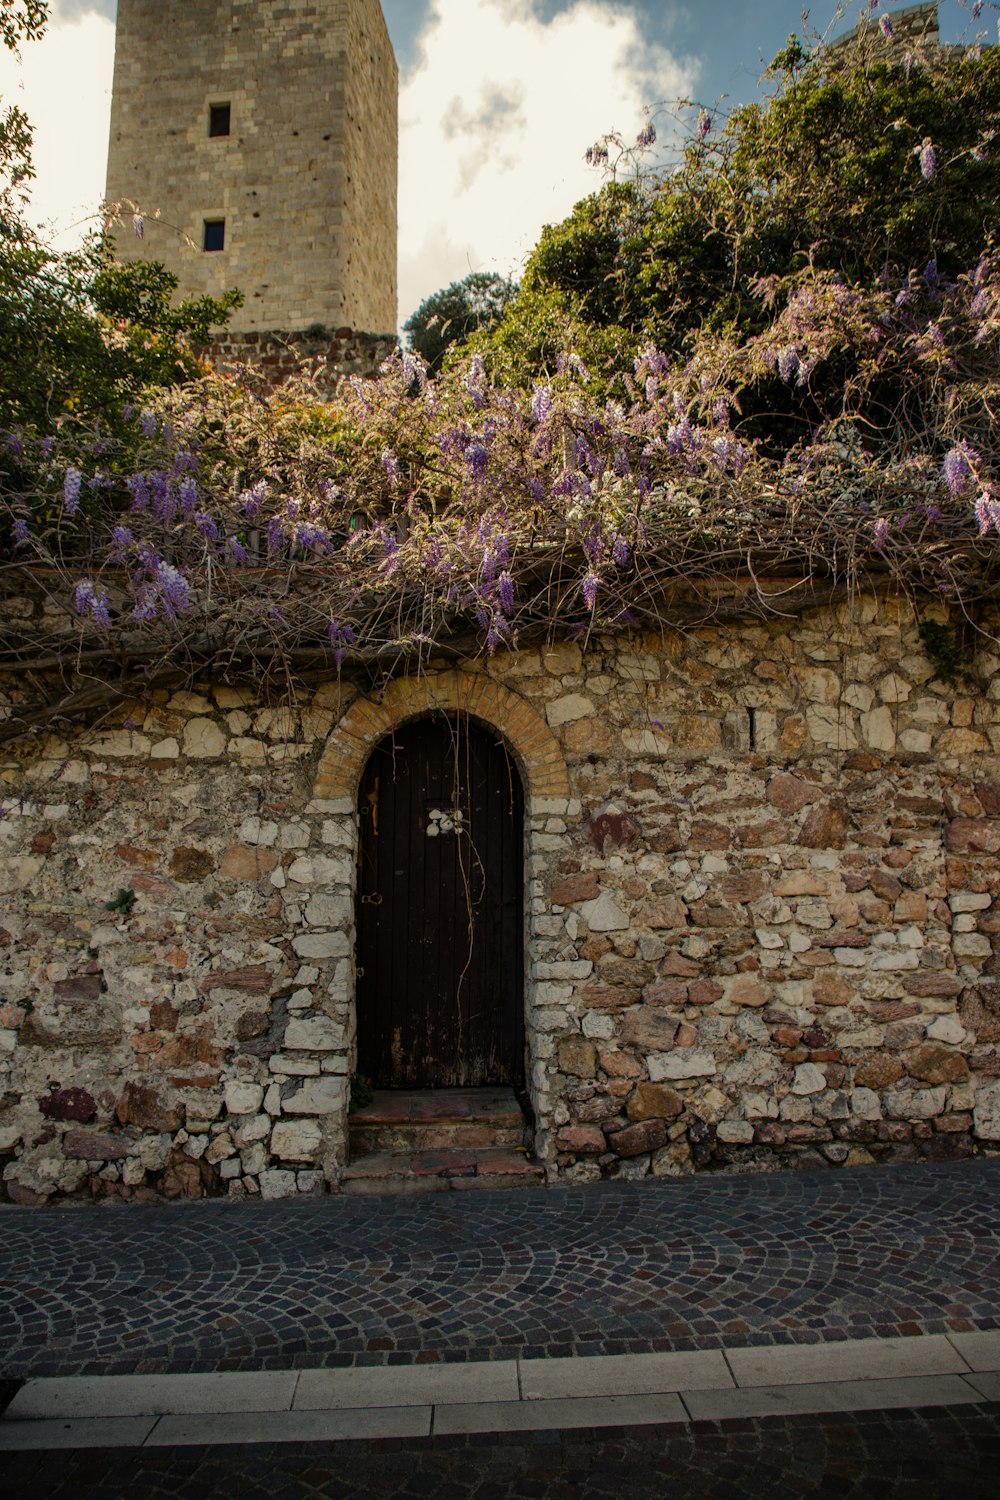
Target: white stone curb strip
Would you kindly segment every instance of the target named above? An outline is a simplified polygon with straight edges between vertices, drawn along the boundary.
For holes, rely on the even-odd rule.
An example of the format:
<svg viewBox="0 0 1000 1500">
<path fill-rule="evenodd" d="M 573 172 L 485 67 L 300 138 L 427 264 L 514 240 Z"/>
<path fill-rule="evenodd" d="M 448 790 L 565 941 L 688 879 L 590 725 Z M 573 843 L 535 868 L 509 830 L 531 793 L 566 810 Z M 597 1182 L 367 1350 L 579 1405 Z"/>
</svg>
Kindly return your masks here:
<svg viewBox="0 0 1000 1500">
<path fill-rule="evenodd" d="M 483 1361 L 460 1364 L 371 1366 L 302 1371 L 29 1379 L 0 1419 L 0 1452 L 20 1449 L 210 1445 L 417 1437 L 438 1434 L 600 1427 L 971 1403 L 1000 1399 L 1000 1335 L 1000 1331 L 648 1355 Z"/>
</svg>

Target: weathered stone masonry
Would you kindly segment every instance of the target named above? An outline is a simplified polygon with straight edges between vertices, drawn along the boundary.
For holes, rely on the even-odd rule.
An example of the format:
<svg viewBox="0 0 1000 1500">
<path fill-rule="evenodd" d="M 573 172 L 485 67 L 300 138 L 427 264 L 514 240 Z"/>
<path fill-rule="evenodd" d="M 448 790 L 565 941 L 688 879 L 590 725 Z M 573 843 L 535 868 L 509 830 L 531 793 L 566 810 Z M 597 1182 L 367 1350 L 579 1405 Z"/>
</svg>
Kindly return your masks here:
<svg viewBox="0 0 1000 1500">
<path fill-rule="evenodd" d="M 0 1160 L 6 1196 L 28 1204 L 68 1195 L 286 1195 L 335 1189 L 345 1160 L 349 1078 L 353 1065 L 356 788 L 368 752 L 392 726 L 431 710 L 466 711 L 504 733 L 525 781 L 527 1079 L 539 1155 L 553 1178 L 684 1174 L 700 1168 L 857 1164 L 889 1157 L 953 1158 L 1000 1144 L 1000 658 L 980 652 L 976 692 L 937 681 L 905 604 L 868 601 L 775 624 L 535 649 L 393 682 L 375 699 L 331 680 L 294 706 L 257 704 L 246 690 L 212 684 L 122 708 L 117 724 L 4 755 L 0 859 Z"/>
</svg>

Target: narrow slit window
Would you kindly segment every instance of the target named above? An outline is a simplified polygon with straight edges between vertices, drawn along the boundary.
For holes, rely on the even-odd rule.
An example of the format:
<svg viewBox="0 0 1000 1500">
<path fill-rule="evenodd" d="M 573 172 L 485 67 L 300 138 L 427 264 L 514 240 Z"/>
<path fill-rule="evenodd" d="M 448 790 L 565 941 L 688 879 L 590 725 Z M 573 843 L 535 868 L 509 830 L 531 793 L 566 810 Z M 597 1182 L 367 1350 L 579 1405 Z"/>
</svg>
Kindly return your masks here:
<svg viewBox="0 0 1000 1500">
<path fill-rule="evenodd" d="M 227 103 L 210 105 L 209 132 L 209 137 L 228 137 L 231 132 L 231 105 Z"/>
<path fill-rule="evenodd" d="M 204 236 L 203 243 L 205 252 L 217 252 L 225 250 L 225 219 L 216 219 L 204 221 Z"/>
</svg>

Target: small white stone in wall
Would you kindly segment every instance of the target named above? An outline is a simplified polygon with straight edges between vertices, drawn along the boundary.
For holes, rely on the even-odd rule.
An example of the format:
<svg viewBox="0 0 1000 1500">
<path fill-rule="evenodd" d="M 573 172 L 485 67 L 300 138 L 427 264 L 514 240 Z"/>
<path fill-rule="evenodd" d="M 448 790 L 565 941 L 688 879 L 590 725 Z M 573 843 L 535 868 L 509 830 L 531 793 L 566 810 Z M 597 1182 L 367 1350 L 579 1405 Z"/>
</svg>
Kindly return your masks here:
<svg viewBox="0 0 1000 1500">
<path fill-rule="evenodd" d="M 597 898 L 581 905 L 581 914 L 592 932 L 606 932 L 626 930 L 630 924 L 628 916 L 619 907 L 610 893 L 605 891 Z"/>
<path fill-rule="evenodd" d="M 223 755 L 226 748 L 226 736 L 213 720 L 204 718 L 193 718 L 185 726 L 183 740 L 184 754 L 191 758 L 215 758 Z"/>
<path fill-rule="evenodd" d="M 850 1110 L 855 1117 L 862 1120 L 877 1120 L 882 1118 L 882 1112 L 879 1097 L 875 1091 L 864 1087 L 854 1089 L 849 1096 Z"/>
<path fill-rule="evenodd" d="M 654 1082 L 672 1081 L 702 1077 L 714 1076 L 717 1071 L 716 1059 L 712 1053 L 694 1048 L 678 1048 L 670 1052 L 649 1054 L 647 1061 L 650 1079 Z"/>
<path fill-rule="evenodd" d="M 264 1201 L 274 1201 L 294 1197 L 298 1191 L 295 1171 L 289 1170 L 270 1169 L 259 1172 L 260 1194 Z"/>
<path fill-rule="evenodd" d="M 759 945 L 764 949 L 781 949 L 785 945 L 783 936 L 779 933 L 766 929 L 756 929 L 756 935 Z"/>
<path fill-rule="evenodd" d="M 580 694 L 569 694 L 546 705 L 546 714 L 550 727 L 554 728 L 595 715 L 596 709 L 592 701 Z"/>
<path fill-rule="evenodd" d="M 334 958 L 344 956 L 350 952 L 350 940 L 345 932 L 317 932 L 302 934 L 293 940 L 292 947 L 299 958 L 323 959 Z"/>
<path fill-rule="evenodd" d="M 794 1080 L 792 1086 L 792 1092 L 798 1095 L 810 1095 L 826 1090 L 826 1078 L 818 1066 L 809 1062 L 796 1066 Z"/>
<path fill-rule="evenodd" d="M 288 1021 L 283 1042 L 284 1048 L 312 1051 L 331 1051 L 339 1049 L 345 1045 L 346 1040 L 344 1027 L 325 1016 L 308 1019 L 299 1019 Z"/>
<path fill-rule="evenodd" d="M 281 1121 L 273 1127 L 270 1143 L 272 1154 L 284 1161 L 313 1161 L 321 1148 L 323 1137 L 322 1129 L 318 1121 L 311 1119 Z"/>
<path fill-rule="evenodd" d="M 244 819 L 240 825 L 239 838 L 242 843 L 264 847 L 271 847 L 275 842 L 278 832 L 278 826 L 276 822 L 268 820 L 264 820 L 253 814 Z"/>
<path fill-rule="evenodd" d="M 994 1141 L 1000 1141 L 1000 1079 L 989 1083 L 979 1089 L 974 1112 L 974 1132 L 979 1138 Z"/>
<path fill-rule="evenodd" d="M 747 1144 L 752 1143 L 754 1135 L 753 1127 L 747 1120 L 724 1120 L 718 1124 L 717 1133 L 718 1139 L 724 1143 L 739 1144 Z"/>
<path fill-rule="evenodd" d="M 240 1115 L 254 1115 L 259 1111 L 263 1095 L 263 1088 L 260 1084 L 232 1081 L 226 1085 L 224 1092 L 224 1100 L 227 1111 L 231 1114 Z"/>
<path fill-rule="evenodd" d="M 926 1027 L 926 1034 L 929 1039 L 952 1045 L 959 1045 L 964 1041 L 966 1033 L 962 1024 L 953 1016 L 940 1016 Z"/>
<path fill-rule="evenodd" d="M 299 1091 L 283 1102 L 285 1113 L 297 1115 L 321 1115 L 338 1111 L 344 1105 L 347 1085 L 344 1076 L 325 1075 L 321 1077 L 307 1079 Z"/>
<path fill-rule="evenodd" d="M 153 745 L 150 752 L 151 759 L 170 760 L 179 758 L 180 751 L 177 739 L 173 737 L 169 737 Z"/>
<path fill-rule="evenodd" d="M 583 1016 L 582 1028 L 584 1036 L 597 1039 L 610 1040 L 614 1035 L 614 1023 L 612 1017 L 606 1014 L 590 1011 Z"/>
<path fill-rule="evenodd" d="M 949 899 L 949 905 L 951 910 L 956 913 L 974 912 L 988 909 L 992 903 L 991 895 L 985 893 L 959 892 L 952 895 Z"/>
<path fill-rule="evenodd" d="M 911 684 L 897 674 L 891 672 L 881 680 L 878 685 L 879 696 L 883 703 L 905 703 L 911 695 L 912 689 Z"/>
</svg>

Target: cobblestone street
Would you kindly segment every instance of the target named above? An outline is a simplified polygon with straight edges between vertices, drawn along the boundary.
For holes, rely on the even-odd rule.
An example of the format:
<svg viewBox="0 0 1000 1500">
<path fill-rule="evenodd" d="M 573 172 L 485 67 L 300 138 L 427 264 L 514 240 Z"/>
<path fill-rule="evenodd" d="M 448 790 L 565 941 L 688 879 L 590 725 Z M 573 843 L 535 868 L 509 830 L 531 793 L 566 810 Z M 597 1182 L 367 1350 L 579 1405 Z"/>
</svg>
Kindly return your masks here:
<svg viewBox="0 0 1000 1500">
<path fill-rule="evenodd" d="M 3 1494 L 57 1500 L 84 1497 L 312 1497 L 592 1497 L 895 1496 L 994 1495 L 1000 1450 L 1000 1374 L 945 1376 L 835 1387 L 810 1408 L 816 1385 L 753 1391 L 778 1375 L 742 1375 L 754 1350 L 793 1380 L 844 1381 L 847 1360 L 880 1359 L 879 1350 L 928 1359 L 951 1337 L 942 1370 L 966 1368 L 954 1355 L 1000 1327 L 1000 1161 L 838 1173 L 723 1177 L 538 1191 L 253 1205 L 218 1203 L 132 1208 L 3 1209 L 0 1290 L 1 1403 L 16 1408 L 38 1377 L 89 1375 L 85 1391 L 114 1386 L 96 1377 L 136 1377 L 127 1391 L 154 1375 L 392 1366 L 391 1400 L 406 1401 L 420 1367 L 468 1363 L 469 1393 L 446 1399 L 475 1402 L 473 1364 L 536 1360 L 575 1356 L 573 1370 L 595 1373 L 601 1357 L 723 1350 L 743 1389 L 705 1393 L 703 1400 L 743 1403 L 746 1415 L 699 1420 L 697 1396 L 686 1395 L 687 1421 L 650 1413 L 650 1396 L 597 1398 L 559 1429 L 497 1431 L 446 1425 L 477 1409 L 436 1406 L 427 1425 L 371 1428 L 361 1411 L 223 1417 L 204 1411 L 184 1437 L 140 1435 L 104 1447 L 100 1423 L 67 1427 L 69 1445 L 0 1452 Z M 820 1374 L 788 1375 L 792 1346 L 834 1344 Z M 342 1441 L 298 1441 L 298 1421 L 338 1423 Z M 859 1409 L 821 1407 L 842 1389 Z M 542 1413 L 514 1403 L 527 1427 Z M 493 1403 L 500 1427 L 512 1409 Z M 285 1423 L 286 1441 L 263 1441 Z M 2 1421 L 8 1436 L 31 1426 Z"/>
<path fill-rule="evenodd" d="M 1 1210 L 0 1342 L 4 1376 L 308 1368 L 340 1364 L 635 1353 L 1000 1328 L 1000 1160 L 839 1173 L 712 1177 L 680 1183 L 607 1184 L 596 1188 L 399 1198 L 314 1200 L 290 1206 L 213 1203 L 134 1208 L 72 1207 L 44 1212 Z"/>
</svg>

